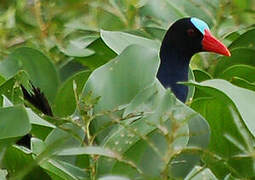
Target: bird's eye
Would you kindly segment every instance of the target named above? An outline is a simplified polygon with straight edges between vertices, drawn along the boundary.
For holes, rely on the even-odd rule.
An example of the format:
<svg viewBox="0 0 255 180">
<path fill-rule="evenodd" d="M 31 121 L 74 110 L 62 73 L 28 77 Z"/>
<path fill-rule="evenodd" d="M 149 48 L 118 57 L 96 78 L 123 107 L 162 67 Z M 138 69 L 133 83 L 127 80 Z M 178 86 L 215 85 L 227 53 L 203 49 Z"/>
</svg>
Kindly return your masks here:
<svg viewBox="0 0 255 180">
<path fill-rule="evenodd" d="M 187 32 L 188 36 L 193 37 L 196 35 L 196 31 L 195 33 L 194 29 L 188 29 Z"/>
</svg>

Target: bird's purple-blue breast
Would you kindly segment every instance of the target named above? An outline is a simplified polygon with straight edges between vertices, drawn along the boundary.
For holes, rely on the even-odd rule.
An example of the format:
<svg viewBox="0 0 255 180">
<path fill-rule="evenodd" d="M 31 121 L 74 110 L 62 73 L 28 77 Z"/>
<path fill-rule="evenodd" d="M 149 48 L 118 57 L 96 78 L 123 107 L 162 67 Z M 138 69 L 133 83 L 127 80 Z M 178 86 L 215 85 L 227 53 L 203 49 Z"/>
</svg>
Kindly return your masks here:
<svg viewBox="0 0 255 180">
<path fill-rule="evenodd" d="M 193 25 L 203 34 L 205 34 L 205 31 L 206 29 L 209 30 L 209 26 L 203 21 L 197 18 L 194 18 L 194 17 L 190 19 Z"/>
</svg>

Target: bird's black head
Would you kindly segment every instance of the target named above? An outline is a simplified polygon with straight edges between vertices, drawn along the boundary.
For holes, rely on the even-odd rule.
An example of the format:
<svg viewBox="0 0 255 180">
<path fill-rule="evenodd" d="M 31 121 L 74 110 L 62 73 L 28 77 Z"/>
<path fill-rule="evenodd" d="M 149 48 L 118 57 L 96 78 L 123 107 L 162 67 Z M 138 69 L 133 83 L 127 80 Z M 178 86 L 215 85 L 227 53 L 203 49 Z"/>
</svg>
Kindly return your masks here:
<svg viewBox="0 0 255 180">
<path fill-rule="evenodd" d="M 230 53 L 226 47 L 211 34 L 208 25 L 203 21 L 197 18 L 184 18 L 175 22 L 168 30 L 162 43 L 162 47 L 160 48 L 165 48 L 165 51 L 166 50 L 170 48 L 174 48 L 176 52 L 178 51 L 182 54 L 188 57 L 190 57 L 196 53 L 204 51 L 208 51 L 230 56 Z"/>
<path fill-rule="evenodd" d="M 224 45 L 214 37 L 212 35 L 207 24 L 203 21 L 197 18 L 184 18 L 177 21 L 170 27 L 165 36 L 161 46 L 160 53 L 160 57 L 161 61 L 157 75 L 157 77 L 160 81 L 163 86 L 167 88 L 170 87 L 173 92 L 177 98 L 184 102 L 186 100 L 188 92 L 188 87 L 177 82 L 184 82 L 188 80 L 188 71 L 190 58 L 196 53 L 203 51 L 209 51 L 228 56 L 230 56 L 230 53 L 226 46 Z"/>
</svg>

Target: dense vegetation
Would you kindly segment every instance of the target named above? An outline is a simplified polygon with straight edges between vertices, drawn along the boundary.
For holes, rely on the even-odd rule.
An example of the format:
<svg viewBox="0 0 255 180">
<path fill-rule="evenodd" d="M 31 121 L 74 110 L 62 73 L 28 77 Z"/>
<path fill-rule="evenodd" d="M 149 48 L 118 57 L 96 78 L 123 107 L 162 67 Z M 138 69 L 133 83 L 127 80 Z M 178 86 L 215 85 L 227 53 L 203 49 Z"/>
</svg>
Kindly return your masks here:
<svg viewBox="0 0 255 180">
<path fill-rule="evenodd" d="M 90 0 L 18 0 L 0 0 L 0 91 L 1 95 L 0 106 L 0 179 L 52 179 L 56 180 L 67 179 L 78 180 L 93 179 L 108 180 L 147 179 L 218 179 L 255 178 L 255 153 L 254 149 L 255 135 L 255 29 L 253 24 L 255 13 L 255 1 L 251 0 Z M 224 57 L 209 53 L 202 53 L 193 57 L 191 64 L 190 81 L 185 83 L 190 87 L 189 100 L 185 105 L 177 100 L 169 89 L 163 89 L 155 77 L 159 63 L 158 54 L 161 40 L 168 27 L 177 19 L 186 16 L 194 16 L 202 19 L 208 23 L 213 34 L 227 44 L 232 53 L 232 57 Z M 54 116 L 47 116 L 22 98 L 21 83 L 26 89 L 31 90 L 31 83 L 41 89 L 52 107 Z M 15 144 L 15 142 L 28 133 L 32 134 L 30 149 Z"/>
</svg>

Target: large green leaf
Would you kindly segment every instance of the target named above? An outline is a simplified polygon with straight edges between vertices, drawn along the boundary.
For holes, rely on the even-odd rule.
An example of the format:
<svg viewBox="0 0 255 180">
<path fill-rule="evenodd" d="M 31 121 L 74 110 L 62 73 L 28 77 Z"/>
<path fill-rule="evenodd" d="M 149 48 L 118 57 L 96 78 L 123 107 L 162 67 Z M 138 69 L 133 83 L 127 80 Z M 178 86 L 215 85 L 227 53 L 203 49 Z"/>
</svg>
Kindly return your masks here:
<svg viewBox="0 0 255 180">
<path fill-rule="evenodd" d="M 1 70 L 2 75 L 6 78 L 9 78 L 14 75 L 17 71 L 21 69 L 26 71 L 28 74 L 32 82 L 35 86 L 40 87 L 48 99 L 52 102 L 56 94 L 58 86 L 59 81 L 57 73 L 55 68 L 53 64 L 50 59 L 45 56 L 44 54 L 39 51 L 35 49 L 26 47 L 22 47 L 17 49 L 9 55 L 7 59 L 3 61 L 1 69 L 2 68 L 10 68 L 10 64 L 12 68 L 10 72 L 7 72 L 3 70 Z"/>
<path fill-rule="evenodd" d="M 94 97 L 100 97 L 100 101 L 98 103 L 95 107 L 95 113 L 107 110 L 112 110 L 116 108 L 121 105 L 129 103 L 139 91 L 143 89 L 147 86 L 155 81 L 155 77 L 157 68 L 159 63 L 158 58 L 157 51 L 143 47 L 139 46 L 130 46 L 119 56 L 105 65 L 95 70 L 91 75 L 86 83 L 84 90 L 84 93 L 92 92 Z M 102 119 L 96 121 L 97 129 L 110 120 Z M 140 71 L 142 67 L 143 71 Z"/>
<path fill-rule="evenodd" d="M 234 104 L 241 116 L 246 126 L 249 130 L 252 135 L 255 136 L 255 126 L 254 122 L 255 112 L 253 106 L 253 105 L 255 101 L 255 93 L 252 91 L 232 85 L 232 84 L 224 80 L 216 79 L 212 80 L 209 80 L 198 83 L 193 82 L 189 84 L 194 85 L 199 88 L 203 89 L 208 93 L 214 96 L 218 96 L 220 97 L 224 96 L 228 99 Z"/>
<path fill-rule="evenodd" d="M 246 176 L 253 176 L 254 172 L 250 166 L 252 166 L 252 161 L 248 162 L 241 158 L 237 161 L 242 164 L 244 168 L 239 168 L 233 163 L 228 162 L 236 155 L 239 154 L 245 154 L 252 149 L 251 139 L 248 134 L 245 128 L 239 115 L 236 111 L 234 107 L 220 96 L 219 97 L 216 93 L 213 95 L 218 97 L 211 97 L 197 99 L 191 103 L 192 108 L 201 114 L 207 120 L 210 125 L 211 131 L 211 138 L 210 143 L 208 149 L 212 154 L 204 154 L 204 160 L 209 168 L 214 172 L 216 176 L 220 179 L 224 178 L 227 174 L 231 173 L 235 173 L 229 166 L 233 168 L 237 168 L 236 171 L 238 171 L 239 175 Z M 215 160 L 213 157 L 215 155 L 221 158 Z"/>
</svg>

